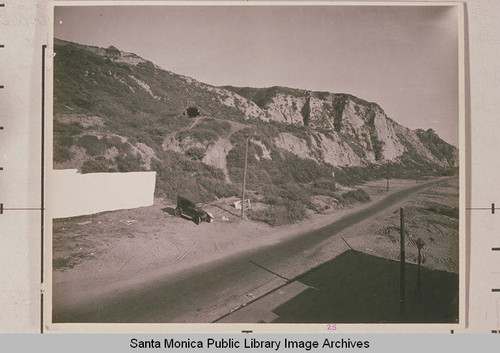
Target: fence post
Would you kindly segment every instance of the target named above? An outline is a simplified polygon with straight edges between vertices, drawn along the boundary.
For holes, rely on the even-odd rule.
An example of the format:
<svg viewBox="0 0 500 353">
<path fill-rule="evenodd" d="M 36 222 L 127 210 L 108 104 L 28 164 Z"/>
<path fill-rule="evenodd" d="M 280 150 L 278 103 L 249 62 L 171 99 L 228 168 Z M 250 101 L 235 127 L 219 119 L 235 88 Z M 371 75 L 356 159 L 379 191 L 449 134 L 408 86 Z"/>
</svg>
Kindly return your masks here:
<svg viewBox="0 0 500 353">
<path fill-rule="evenodd" d="M 400 207 L 400 242 L 401 240 L 400 249 L 400 314 L 403 315 L 405 314 L 405 239 L 404 220 L 405 216 L 404 211 L 404 207 Z"/>
<path fill-rule="evenodd" d="M 421 292 L 421 264 L 422 260 L 421 251 L 424 246 L 425 246 L 425 242 L 420 238 L 418 238 L 415 243 L 417 247 L 418 251 L 418 261 L 417 284 L 416 289 L 418 297 L 420 298 Z"/>
</svg>

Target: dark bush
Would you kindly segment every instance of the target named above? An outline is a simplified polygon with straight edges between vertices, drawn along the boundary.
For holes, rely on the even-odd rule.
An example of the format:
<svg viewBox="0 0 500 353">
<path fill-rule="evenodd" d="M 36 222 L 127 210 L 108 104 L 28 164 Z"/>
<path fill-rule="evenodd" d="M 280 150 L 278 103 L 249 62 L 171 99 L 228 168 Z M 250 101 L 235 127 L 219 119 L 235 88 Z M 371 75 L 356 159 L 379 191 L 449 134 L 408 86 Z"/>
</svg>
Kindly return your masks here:
<svg viewBox="0 0 500 353">
<path fill-rule="evenodd" d="M 71 159 L 72 155 L 70 151 L 69 150 L 68 146 L 61 145 L 59 144 L 55 144 L 53 151 L 53 157 L 55 162 L 58 163 L 62 163 L 67 161 Z"/>
<path fill-rule="evenodd" d="M 193 160 L 201 160 L 204 158 L 205 154 L 205 149 L 197 147 L 192 147 L 187 150 L 186 150 L 185 154 Z"/>
<path fill-rule="evenodd" d="M 126 172 L 143 171 L 144 169 L 143 165 L 142 164 L 142 159 L 140 155 L 135 155 L 131 153 L 124 155 L 120 155 L 115 158 L 116 164 L 117 167 L 119 172 Z"/>
<path fill-rule="evenodd" d="M 307 189 L 299 185 L 295 184 L 286 184 L 284 185 L 283 185 L 281 190 L 280 195 L 283 199 L 295 201 L 299 202 L 303 204 L 308 204 L 309 202 L 309 194 L 307 193 Z"/>
<path fill-rule="evenodd" d="M 73 137 L 67 134 L 62 133 L 58 133 L 54 132 L 54 148 L 53 152 L 54 156 L 53 157 L 55 162 L 60 163 L 70 160 L 72 156 L 70 150 L 73 144 Z"/>
<path fill-rule="evenodd" d="M 301 110 L 301 114 L 303 118 L 304 126 L 308 126 L 309 125 L 309 121 L 311 109 L 310 104 L 310 96 L 309 96 L 306 101 Z"/>
<path fill-rule="evenodd" d="M 347 193 L 342 194 L 342 198 L 347 202 L 349 203 L 362 202 L 367 202 L 371 200 L 369 194 L 362 189 L 358 189 L 354 191 L 345 192 Z"/>
<path fill-rule="evenodd" d="M 330 179 L 331 180 L 325 179 L 321 179 L 313 182 L 312 185 L 314 188 L 323 189 L 331 191 L 336 191 L 337 189 L 335 181 Z"/>
<path fill-rule="evenodd" d="M 204 187 L 207 192 L 214 195 L 218 197 L 225 197 L 238 196 L 240 192 L 238 188 L 231 184 L 228 184 L 219 180 L 207 177 L 200 177 L 198 180 L 199 184 Z"/>
<path fill-rule="evenodd" d="M 181 141 L 185 140 L 188 137 L 192 138 L 193 140 L 198 141 L 202 143 L 206 143 L 210 142 L 215 141 L 218 139 L 218 134 L 212 130 L 206 129 L 193 129 L 191 130 L 187 130 L 181 131 L 177 134 L 177 138 Z"/>
<path fill-rule="evenodd" d="M 231 130 L 231 124 L 227 121 L 223 121 L 212 119 L 205 119 L 200 123 L 195 126 L 195 128 L 211 129 L 215 132 L 220 136 L 221 136 L 230 132 Z"/>
<path fill-rule="evenodd" d="M 304 219 L 306 216 L 306 208 L 301 202 L 288 200 L 278 205 L 272 205 L 269 209 L 252 212 L 250 212 L 250 217 L 254 220 L 264 222 L 272 226 L 279 226 L 294 223 Z"/>
<path fill-rule="evenodd" d="M 106 54 L 112 56 L 120 56 L 120 51 L 115 47 L 111 45 L 105 49 Z"/>
<path fill-rule="evenodd" d="M 334 125 L 335 131 L 340 132 L 342 128 L 343 124 L 343 112 L 347 103 L 348 99 L 349 98 L 345 95 L 336 95 L 333 100 L 332 102 L 334 117 Z"/>
<path fill-rule="evenodd" d="M 256 130 L 252 127 L 246 127 L 242 129 L 237 131 L 231 135 L 230 139 L 231 143 L 236 144 L 234 145 L 240 144 L 244 145 L 247 136 L 252 136 L 256 134 Z"/>
<path fill-rule="evenodd" d="M 82 166 L 82 173 L 91 173 L 106 172 L 110 171 L 110 163 L 103 157 L 97 157 L 85 161 Z"/>
<path fill-rule="evenodd" d="M 77 146 L 83 147 L 90 156 L 96 156 L 104 154 L 108 146 L 105 138 L 100 139 L 96 136 L 92 135 L 85 135 L 78 138 L 76 142 Z"/>
</svg>

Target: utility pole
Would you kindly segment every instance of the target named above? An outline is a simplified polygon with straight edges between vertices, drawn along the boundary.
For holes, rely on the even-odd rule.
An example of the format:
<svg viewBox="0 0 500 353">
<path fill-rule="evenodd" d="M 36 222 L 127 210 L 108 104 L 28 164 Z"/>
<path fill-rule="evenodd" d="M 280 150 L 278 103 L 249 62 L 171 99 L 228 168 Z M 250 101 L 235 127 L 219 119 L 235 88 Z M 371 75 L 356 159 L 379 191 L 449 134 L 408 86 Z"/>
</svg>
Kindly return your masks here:
<svg viewBox="0 0 500 353">
<path fill-rule="evenodd" d="M 405 313 L 405 241 L 404 218 L 404 209 L 402 206 L 400 209 L 400 242 L 401 240 L 400 247 L 400 313 L 403 317 Z"/>
<path fill-rule="evenodd" d="M 241 218 L 245 218 L 245 191 L 246 187 L 247 167 L 248 147 L 249 141 L 249 137 L 247 134 L 246 138 L 245 149 L 245 157 L 244 170 L 243 183 L 242 192 L 241 211 Z"/>
<path fill-rule="evenodd" d="M 387 185 L 386 190 L 389 191 L 389 166 L 387 163 L 386 168 L 386 173 Z"/>
<path fill-rule="evenodd" d="M 416 183 L 419 184 L 419 170 L 417 170 Z"/>
</svg>

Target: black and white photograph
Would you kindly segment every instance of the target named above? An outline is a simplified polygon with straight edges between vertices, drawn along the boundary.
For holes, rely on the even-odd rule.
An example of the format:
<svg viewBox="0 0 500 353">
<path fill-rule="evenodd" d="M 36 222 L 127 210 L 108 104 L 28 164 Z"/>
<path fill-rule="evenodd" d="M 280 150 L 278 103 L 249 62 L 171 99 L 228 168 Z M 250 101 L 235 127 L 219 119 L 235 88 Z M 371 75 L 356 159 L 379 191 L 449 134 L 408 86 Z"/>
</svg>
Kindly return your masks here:
<svg viewBox="0 0 500 353">
<path fill-rule="evenodd" d="M 52 236 L 47 244 L 51 266 L 51 324 L 242 324 L 308 324 L 327 333 L 351 324 L 399 324 L 464 324 L 464 236 L 463 108 L 462 7 L 455 4 L 366 4 L 226 2 L 214 4 L 136 4 L 55 6 L 53 15 L 52 112 L 47 209 Z"/>
</svg>

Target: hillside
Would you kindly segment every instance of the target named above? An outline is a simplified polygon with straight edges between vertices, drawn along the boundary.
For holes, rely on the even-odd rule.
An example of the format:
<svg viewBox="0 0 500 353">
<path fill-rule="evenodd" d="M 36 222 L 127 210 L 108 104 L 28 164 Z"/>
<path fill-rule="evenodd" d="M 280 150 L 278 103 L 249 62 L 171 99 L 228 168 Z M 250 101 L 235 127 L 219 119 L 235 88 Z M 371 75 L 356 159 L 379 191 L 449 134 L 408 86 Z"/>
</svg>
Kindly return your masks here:
<svg viewBox="0 0 500 353">
<path fill-rule="evenodd" d="M 316 211 L 350 201 L 350 196 L 344 196 L 337 191 L 338 184 L 351 185 L 367 180 L 385 177 L 389 165 L 391 177 L 414 178 L 418 172 L 421 176 L 452 174 L 457 166 L 457 149 L 439 138 L 433 130 L 410 130 L 388 117 L 380 106 L 350 95 L 279 87 L 263 88 L 216 87 L 165 70 L 131 53 L 125 53 L 113 47 L 101 48 L 82 45 L 55 39 L 54 120 L 54 169 L 76 168 L 83 172 L 116 172 L 154 170 L 158 173 L 156 195 L 172 199 L 180 193 L 202 201 L 238 195 L 241 189 L 245 148 L 245 137 L 249 135 L 249 160 L 248 186 L 251 198 L 262 204 L 261 210 L 254 213 L 253 217 L 275 224 L 286 223 L 293 219 L 305 217 L 307 209 Z"/>
</svg>

